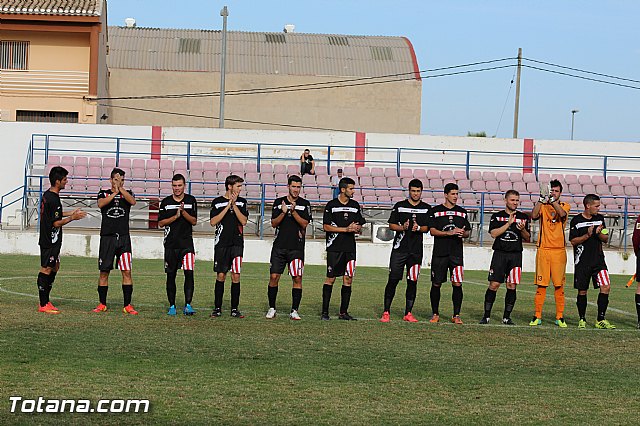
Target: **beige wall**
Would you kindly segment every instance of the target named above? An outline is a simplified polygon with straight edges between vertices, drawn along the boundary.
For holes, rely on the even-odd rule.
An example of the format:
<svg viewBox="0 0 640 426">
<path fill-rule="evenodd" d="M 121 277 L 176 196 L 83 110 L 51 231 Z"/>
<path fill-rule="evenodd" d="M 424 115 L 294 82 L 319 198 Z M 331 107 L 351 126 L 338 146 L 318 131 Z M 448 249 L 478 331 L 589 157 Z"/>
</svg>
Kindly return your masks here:
<svg viewBox="0 0 640 426">
<path fill-rule="evenodd" d="M 292 124 L 341 130 L 387 133 L 401 133 L 418 134 L 420 130 L 421 96 L 421 81 L 407 81 L 347 88 L 236 96 L 226 95 L 225 100 L 225 127 L 249 129 L 287 129 L 287 127 L 241 123 L 228 120 L 234 118 L 255 121 Z M 109 86 L 109 97 L 219 91 L 220 73 L 151 71 L 111 68 Z M 199 98 L 111 101 L 112 104 L 141 108 L 217 117 L 219 112 L 219 97 L 214 97 Z M 109 123 L 120 124 L 209 127 L 218 127 L 218 120 L 109 108 Z M 282 86 L 340 80 L 336 77 L 250 75 L 245 74 L 234 74 L 226 76 L 226 92 L 241 89 Z"/>
<path fill-rule="evenodd" d="M 89 71 L 89 33 L 32 32 L 20 31 L 3 31 L 1 36 L 3 40 L 30 41 L 29 66 L 29 70 L 44 70 Z"/>
</svg>

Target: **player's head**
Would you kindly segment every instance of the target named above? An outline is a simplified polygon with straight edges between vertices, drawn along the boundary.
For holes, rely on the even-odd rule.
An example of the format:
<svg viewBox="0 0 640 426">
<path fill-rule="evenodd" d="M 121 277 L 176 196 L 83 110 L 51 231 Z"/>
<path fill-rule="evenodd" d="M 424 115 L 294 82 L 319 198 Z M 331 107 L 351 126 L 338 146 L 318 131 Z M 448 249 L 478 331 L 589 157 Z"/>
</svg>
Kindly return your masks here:
<svg viewBox="0 0 640 426">
<path fill-rule="evenodd" d="M 418 179 L 412 179 L 409 183 L 408 187 L 410 199 L 414 201 L 418 201 L 422 198 L 423 185 L 422 181 Z"/>
<path fill-rule="evenodd" d="M 118 168 L 113 168 L 110 174 L 110 182 L 112 183 L 112 187 L 116 182 L 120 182 L 120 183 L 124 182 L 125 173 L 122 169 Z"/>
<path fill-rule="evenodd" d="M 513 189 L 511 189 L 507 191 L 506 190 L 504 198 L 505 200 L 505 204 L 508 210 L 515 211 L 518 207 L 520 203 L 520 196 L 519 192 Z"/>
<path fill-rule="evenodd" d="M 337 176 L 341 178 L 343 175 L 343 170 L 342 168 L 338 168 L 337 171 Z"/>
<path fill-rule="evenodd" d="M 449 203 L 449 204 L 456 205 L 458 200 L 459 194 L 459 188 L 457 184 L 453 183 L 450 182 L 445 185 L 444 189 L 445 201 Z"/>
<path fill-rule="evenodd" d="M 225 187 L 227 191 L 228 192 L 232 193 L 239 194 L 243 186 L 244 179 L 239 176 L 233 174 L 228 176 L 225 180 Z"/>
<path fill-rule="evenodd" d="M 302 179 L 297 175 L 291 175 L 288 179 L 288 185 L 289 195 L 293 198 L 295 199 L 299 197 L 301 191 L 302 185 Z"/>
<path fill-rule="evenodd" d="M 66 185 L 68 180 L 67 175 L 68 177 L 68 170 L 60 166 L 55 166 L 50 170 L 49 175 L 49 179 L 51 187 L 55 187 L 59 189 L 64 189 Z"/>
<path fill-rule="evenodd" d="M 560 181 L 556 179 L 550 181 L 550 185 L 549 183 L 551 189 L 550 194 L 555 200 L 559 199 L 561 194 L 562 194 L 563 187 Z"/>
<path fill-rule="evenodd" d="M 172 183 L 171 181 L 173 195 L 179 197 L 183 195 L 185 190 L 186 182 L 184 175 L 177 173 L 179 174 L 175 174 L 172 178 Z"/>
<path fill-rule="evenodd" d="M 303 153 L 303 155 L 305 158 L 309 156 L 310 155 L 310 151 L 309 149 L 305 149 Z"/>
<path fill-rule="evenodd" d="M 341 194 L 344 194 L 347 198 L 352 199 L 355 191 L 354 186 L 355 188 L 355 181 L 352 179 L 348 177 L 344 177 L 340 179 L 338 186 Z"/>
<path fill-rule="evenodd" d="M 592 215 L 598 214 L 600 209 L 601 205 L 600 197 L 595 194 L 587 194 L 583 200 L 583 204 L 585 208 L 585 213 Z"/>
</svg>

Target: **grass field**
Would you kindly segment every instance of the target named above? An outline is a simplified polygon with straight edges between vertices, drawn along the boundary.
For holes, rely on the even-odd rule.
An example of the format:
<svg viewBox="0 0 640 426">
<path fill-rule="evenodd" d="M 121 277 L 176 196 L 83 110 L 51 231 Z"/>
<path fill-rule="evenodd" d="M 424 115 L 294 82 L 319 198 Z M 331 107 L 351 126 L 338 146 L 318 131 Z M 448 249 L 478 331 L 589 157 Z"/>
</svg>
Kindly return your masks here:
<svg viewBox="0 0 640 426">
<path fill-rule="evenodd" d="M 552 292 L 548 295 L 542 327 L 528 327 L 533 307 L 533 285 L 521 284 L 513 317 L 518 327 L 499 326 L 505 289 L 499 291 L 493 317 L 496 325 L 479 326 L 487 272 L 466 272 L 462 315 L 465 325 L 429 324 L 428 275 L 422 274 L 415 311 L 419 324 L 401 322 L 405 287 L 399 286 L 389 325 L 378 322 L 387 272 L 380 268 L 358 268 L 350 310 L 359 322 L 319 321 L 319 314 L 324 267 L 306 266 L 300 322 L 289 321 L 290 280 L 283 276 L 278 301 L 280 316 L 273 320 L 264 319 L 268 265 L 246 264 L 243 270 L 241 308 L 248 317 L 242 320 L 228 317 L 229 286 L 225 294 L 225 317 L 209 319 L 213 296 L 212 263 L 197 263 L 194 305 L 199 311 L 195 317 L 167 317 L 162 261 L 137 260 L 134 264 L 134 304 L 141 314 L 136 317 L 122 315 L 119 276 L 113 275 L 109 297 L 110 311 L 102 315 L 89 312 L 97 303 L 96 259 L 65 257 L 51 297 L 63 313 L 55 316 L 36 313 L 37 257 L 0 255 L 0 420 L 2 424 L 92 423 L 169 424 L 414 424 L 636 424 L 640 403 L 637 396 L 640 347 L 632 289 L 623 288 L 628 277 L 614 276 L 608 318 L 618 326 L 618 330 L 594 330 L 596 291 L 590 290 L 589 329 L 576 329 L 575 289 L 567 287 L 567 330 L 553 326 L 554 306 Z M 150 399 L 151 411 L 145 414 L 9 414 L 11 395 L 66 399 Z M 444 287 L 440 310 L 444 317 L 451 312 L 450 287 Z M 340 293 L 337 287 L 331 304 L 335 316 Z M 532 282 L 532 276 L 525 274 L 525 282 Z"/>
</svg>

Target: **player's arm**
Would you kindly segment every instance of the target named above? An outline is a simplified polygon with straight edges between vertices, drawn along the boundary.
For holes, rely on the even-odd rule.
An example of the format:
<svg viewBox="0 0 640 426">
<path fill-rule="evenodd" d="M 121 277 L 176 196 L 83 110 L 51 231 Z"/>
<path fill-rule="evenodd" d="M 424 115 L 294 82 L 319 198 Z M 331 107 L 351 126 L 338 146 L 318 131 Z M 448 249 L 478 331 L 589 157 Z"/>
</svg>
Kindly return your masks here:
<svg viewBox="0 0 640 426">
<path fill-rule="evenodd" d="M 527 242 L 530 241 L 531 235 L 526 223 L 523 223 L 521 228 L 517 225 L 520 230 L 523 240 Z"/>
<path fill-rule="evenodd" d="M 176 209 L 176 214 L 161 220 L 157 223 L 159 227 L 164 227 L 176 221 L 180 216 L 180 209 Z"/>
<path fill-rule="evenodd" d="M 406 230 L 405 226 L 400 224 L 394 223 L 389 223 L 389 228 L 393 231 L 401 232 Z"/>
<path fill-rule="evenodd" d="M 53 222 L 53 227 L 59 228 L 73 221 L 82 219 L 86 216 L 86 212 L 79 209 L 76 209 L 70 212 L 62 212 L 62 219 Z"/>
<path fill-rule="evenodd" d="M 448 231 L 443 231 L 436 229 L 438 228 L 431 227 L 430 230 L 431 235 L 435 237 L 446 237 L 455 235 L 455 233 L 453 229 Z"/>
<path fill-rule="evenodd" d="M 559 201 L 560 200 L 556 200 L 552 203 L 551 204 L 552 206 L 555 210 L 558 216 L 561 220 L 564 220 L 567 216 L 567 212 L 562 206 Z"/>
<path fill-rule="evenodd" d="M 242 226 L 244 226 L 247 224 L 248 218 L 235 203 L 231 203 L 231 207 L 230 207 L 236 216 L 236 217 Z"/>
<path fill-rule="evenodd" d="M 535 203 L 531 216 L 532 220 L 538 220 L 540 217 L 540 211 L 543 203 L 539 200 Z"/>
<path fill-rule="evenodd" d="M 178 211 L 182 212 L 181 213 L 182 217 L 184 217 L 187 222 L 193 226 L 195 226 L 197 222 L 197 217 L 195 217 L 189 214 L 186 209 L 183 209 Z"/>
<path fill-rule="evenodd" d="M 581 244 L 588 240 L 592 235 L 594 231 L 594 227 L 592 226 L 588 228 L 587 227 L 587 232 L 582 235 L 576 235 L 578 231 L 577 230 L 576 228 L 572 227 L 570 231 L 570 240 L 569 240 L 573 247 Z"/>
<path fill-rule="evenodd" d="M 286 214 L 287 205 L 283 201 L 281 204 L 277 205 L 275 200 L 272 206 L 272 212 L 271 225 L 273 228 L 277 228 L 285 218 Z"/>
<path fill-rule="evenodd" d="M 296 221 L 301 228 L 306 229 L 310 221 L 300 215 L 295 208 L 293 209 L 292 210 L 292 216 Z"/>
<path fill-rule="evenodd" d="M 634 251 L 634 252 L 637 256 L 640 252 L 640 216 L 636 221 L 632 237 L 632 243 Z"/>
<path fill-rule="evenodd" d="M 210 222 L 211 226 L 213 227 L 217 226 L 220 223 L 231 207 L 231 204 L 228 203 L 220 212 L 212 217 L 211 216 Z"/>
<path fill-rule="evenodd" d="M 112 202 L 115 197 L 118 194 L 113 192 L 112 193 L 103 197 L 98 198 L 97 203 L 98 208 L 102 208 Z M 105 194 L 103 193 L 101 192 L 101 194 Z"/>
<path fill-rule="evenodd" d="M 500 236 L 506 232 L 510 226 L 510 222 L 505 222 L 505 224 L 499 227 L 490 230 L 489 232 L 492 238 L 496 238 Z"/>
<path fill-rule="evenodd" d="M 123 187 L 120 187 L 120 193 L 124 199 L 125 200 L 132 206 L 134 206 L 137 202 L 134 196 Z"/>
</svg>

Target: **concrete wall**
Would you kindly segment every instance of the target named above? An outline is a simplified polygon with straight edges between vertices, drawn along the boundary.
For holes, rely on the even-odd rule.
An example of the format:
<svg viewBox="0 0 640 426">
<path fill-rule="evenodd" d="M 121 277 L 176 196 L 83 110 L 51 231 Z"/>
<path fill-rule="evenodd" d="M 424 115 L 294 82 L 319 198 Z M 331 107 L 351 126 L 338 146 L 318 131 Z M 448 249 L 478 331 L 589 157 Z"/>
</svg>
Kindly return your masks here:
<svg viewBox="0 0 640 426">
<path fill-rule="evenodd" d="M 335 77 L 257 75 L 248 74 L 230 74 L 226 76 L 225 127 L 239 129 L 288 129 L 282 126 L 233 121 L 233 118 L 258 122 L 290 124 L 340 130 L 388 133 L 419 133 L 421 109 L 421 81 L 407 81 L 345 88 L 235 96 L 230 93 L 235 90 L 265 87 L 275 87 L 331 81 L 336 81 Z M 180 93 L 216 92 L 220 90 L 220 73 L 155 71 L 111 68 L 109 85 L 110 97 Z M 165 99 L 152 99 L 141 101 L 112 101 L 112 105 L 118 105 L 204 116 L 219 117 L 219 97 L 203 97 L 199 98 Z M 171 126 L 218 127 L 218 119 L 211 119 L 110 108 L 109 123 L 120 124 L 147 124 Z"/>
</svg>

